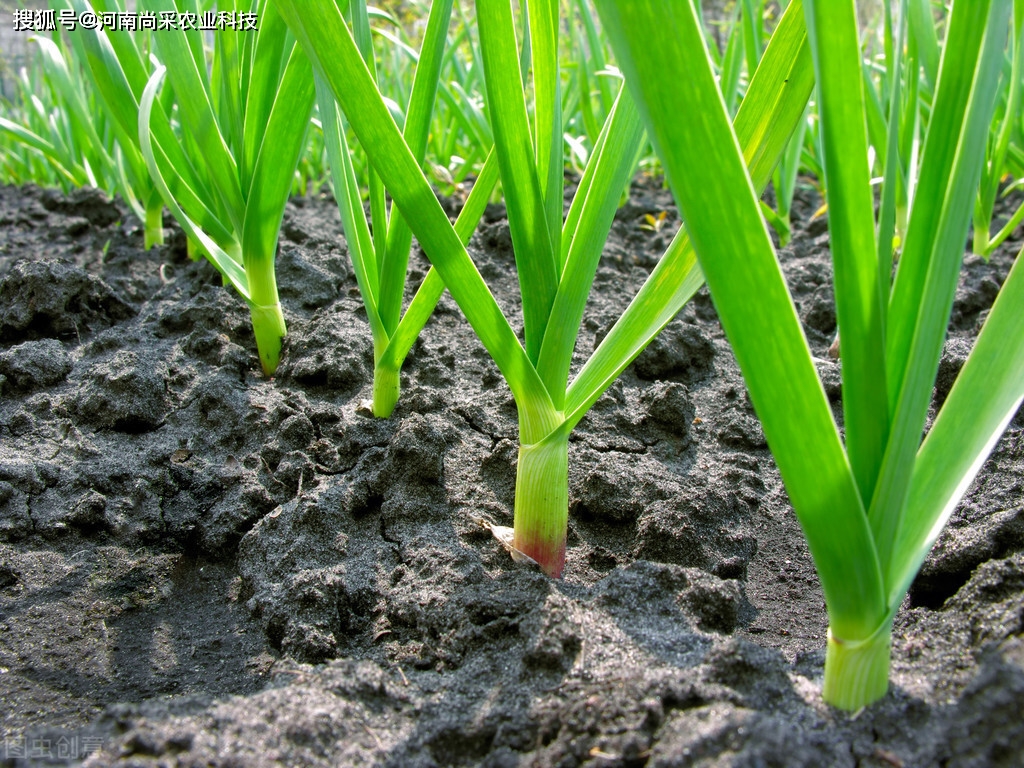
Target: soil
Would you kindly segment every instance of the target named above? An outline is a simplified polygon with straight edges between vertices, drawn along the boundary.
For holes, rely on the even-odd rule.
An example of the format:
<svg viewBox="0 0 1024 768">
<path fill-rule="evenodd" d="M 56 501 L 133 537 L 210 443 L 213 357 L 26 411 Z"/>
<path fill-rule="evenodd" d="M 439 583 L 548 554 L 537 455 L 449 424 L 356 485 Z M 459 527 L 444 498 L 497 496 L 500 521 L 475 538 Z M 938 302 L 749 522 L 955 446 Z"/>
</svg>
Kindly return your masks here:
<svg viewBox="0 0 1024 768">
<path fill-rule="evenodd" d="M 10 186 L 0 192 L 0 765 L 263 766 L 831 766 L 1021 766 L 1024 759 L 1024 416 L 1017 414 L 934 549 L 895 622 L 891 690 L 882 701 L 852 716 L 821 704 L 826 619 L 819 581 L 707 292 L 703 290 L 605 394 L 575 431 L 570 446 L 570 532 L 565 578 L 556 582 L 513 560 L 473 518 L 511 526 L 518 423 L 509 390 L 447 294 L 404 366 L 402 398 L 392 419 L 376 421 L 364 411 L 371 387 L 372 344 L 332 200 L 298 198 L 288 206 L 277 264 L 290 335 L 276 379 L 261 377 L 245 306 L 206 262 L 190 262 L 172 221 L 167 245 L 144 252 L 141 228 L 122 205 L 88 189 L 70 195 Z M 668 192 L 641 178 L 616 219 L 581 332 L 577 364 L 594 348 L 654 265 L 680 223 Z M 810 218 L 821 202 L 809 184 L 795 202 L 796 236 L 780 255 L 837 419 L 841 420 L 839 366 L 826 354 L 836 331 L 825 220 Z M 966 258 L 936 392 L 943 399 L 1021 243 L 1019 234 L 989 261 Z M 505 211 L 492 206 L 469 248 L 502 306 L 517 314 L 517 284 Z M 410 273 L 415 285 L 429 266 L 416 251 Z M 657 233 L 640 226 L 664 210 L 668 214 Z"/>
</svg>

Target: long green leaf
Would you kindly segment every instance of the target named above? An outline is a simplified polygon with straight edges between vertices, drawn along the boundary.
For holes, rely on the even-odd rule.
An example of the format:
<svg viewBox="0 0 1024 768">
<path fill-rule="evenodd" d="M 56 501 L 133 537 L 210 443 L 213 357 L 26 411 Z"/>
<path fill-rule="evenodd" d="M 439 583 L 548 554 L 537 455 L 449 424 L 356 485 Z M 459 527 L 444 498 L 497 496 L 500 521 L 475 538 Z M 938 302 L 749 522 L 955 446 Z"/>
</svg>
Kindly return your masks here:
<svg viewBox="0 0 1024 768">
<path fill-rule="evenodd" d="M 257 305 L 277 303 L 274 262 L 282 219 L 291 188 L 295 168 L 304 146 L 315 96 L 314 79 L 309 61 L 297 44 L 294 44 L 273 103 L 252 174 L 252 182 L 247 194 L 242 235 L 242 250 L 252 301 Z"/>
<path fill-rule="evenodd" d="M 70 36 L 70 40 L 81 60 L 87 64 L 94 85 L 113 120 L 121 146 L 141 148 L 138 130 L 140 99 L 149 79 L 143 66 L 141 56 L 128 32 L 108 34 L 98 28 Z M 207 206 L 211 193 L 183 150 L 161 105 L 157 102 L 152 106 L 153 114 L 149 123 L 152 133 L 154 157 L 174 198 L 191 219 L 224 248 L 234 240 L 232 234 L 222 225 L 218 212 Z M 70 7 L 78 14 L 92 11 L 91 5 L 84 0 L 70 0 Z"/>
<path fill-rule="evenodd" d="M 236 157 L 242 154 L 244 126 L 243 103 L 249 90 L 248 84 L 242 81 L 243 63 L 243 46 L 241 41 L 247 39 L 233 34 L 216 34 L 214 38 L 214 50 L 211 68 L 211 81 L 216 84 L 212 94 L 214 108 L 219 117 L 222 132 L 228 145 Z M 243 160 L 243 188 L 247 187 L 247 165 Z M 260 26 L 265 27 L 267 23 L 265 17 Z"/>
<path fill-rule="evenodd" d="M 814 74 L 800 0 L 792 0 L 770 41 L 735 119 L 735 130 L 756 189 L 763 191 L 796 126 L 802 119 L 814 82 Z M 705 282 L 683 227 L 677 234 L 650 277 L 569 387 L 566 404 L 567 419 L 574 425 L 611 383 Z"/>
<path fill-rule="evenodd" d="M 564 179 L 562 102 L 558 54 L 559 28 L 559 0 L 528 0 L 534 99 L 534 140 L 537 175 L 542 191 L 548 231 L 553 255 L 561 251 L 559 240 L 563 215 L 563 185 Z"/>
<path fill-rule="evenodd" d="M 900 25 L 893 50 L 888 59 L 891 83 L 885 147 L 884 178 L 879 210 L 876 245 L 878 253 L 880 271 L 886 275 L 891 273 L 893 261 L 893 240 L 896 230 L 897 191 L 905 187 L 901 160 L 899 155 L 902 88 L 903 49 L 906 35 L 906 0 L 901 1 Z M 891 35 L 891 25 L 887 16 L 886 35 Z"/>
<path fill-rule="evenodd" d="M 536 363 L 558 284 L 553 240 L 549 231 L 543 193 L 537 170 L 522 81 L 518 75 L 519 70 L 515 31 L 509 0 L 482 0 L 476 5 L 490 118 L 494 134 L 521 292 L 526 350 L 530 360 Z"/>
<path fill-rule="evenodd" d="M 255 41 L 247 88 L 241 92 L 241 78 L 226 88 L 233 94 L 243 94 L 245 101 L 241 108 L 241 115 L 243 136 L 242 151 L 236 155 L 240 160 L 240 182 L 243 193 L 247 193 L 252 183 L 252 176 L 261 147 L 265 145 L 264 134 L 279 93 L 278 85 L 281 80 L 280 62 L 286 54 L 287 27 L 273 3 L 269 3 L 260 19 L 260 27 Z M 220 125 L 231 125 L 234 116 L 229 112 L 220 115 Z M 217 35 L 217 37 L 231 37 L 231 35 Z"/>
<path fill-rule="evenodd" d="M 899 604 L 940 532 L 1024 399 L 1024 285 L 1024 255 L 1019 253 L 970 354 L 918 454 L 908 492 L 904 515 L 896 539 L 889 592 L 891 605 Z"/>
<path fill-rule="evenodd" d="M 153 181 L 162 194 L 167 205 L 190 238 L 200 244 L 217 268 L 247 302 L 250 301 L 247 278 L 241 264 L 233 255 L 226 252 L 195 223 L 187 215 L 178 205 L 177 201 L 164 180 L 156 159 L 150 131 L 150 122 L 157 93 L 166 73 L 164 67 L 160 66 L 153 74 L 143 93 L 139 113 L 139 131 L 142 153 L 146 160 Z"/>
<path fill-rule="evenodd" d="M 84 171 L 79 167 L 75 167 L 66 154 L 61 152 L 49 141 L 30 130 L 7 119 L 0 117 L 0 129 L 7 131 L 21 142 L 42 154 L 50 162 L 54 163 L 54 170 L 68 179 L 73 185 L 85 185 Z M 67 167 L 70 163 L 71 167 Z"/>
<path fill-rule="evenodd" d="M 920 52 L 924 73 L 931 91 L 935 89 L 940 64 L 940 50 L 930 0 L 910 0 L 909 7 L 909 20 L 911 33 L 916 47 Z"/>
<path fill-rule="evenodd" d="M 235 231 L 242 231 L 245 204 L 237 165 L 220 131 L 209 95 L 209 86 L 204 66 L 198 66 L 187 35 L 177 34 L 157 35 L 159 50 L 168 69 L 168 77 L 175 92 L 181 118 L 187 126 L 187 135 L 196 142 Z M 177 12 L 174 0 L 151 0 L 157 12 Z"/>
<path fill-rule="evenodd" d="M 870 503 L 888 435 L 889 415 L 885 373 L 885 311 L 887 306 L 889 271 L 882 272 L 876 249 L 874 210 L 868 152 L 860 45 L 854 0 L 810 0 L 804 5 L 808 31 L 814 54 L 827 195 L 830 247 L 834 268 L 835 299 L 842 350 L 843 407 L 847 451 L 864 506 Z"/>
<path fill-rule="evenodd" d="M 335 196 L 356 279 L 367 313 L 375 348 L 382 349 L 388 344 L 388 334 L 380 317 L 378 306 L 379 284 L 375 253 L 371 233 L 363 210 L 362 199 L 354 168 L 343 122 L 329 85 L 317 73 L 315 81 L 320 114 L 322 120 L 325 145 L 329 161 Z"/>
<path fill-rule="evenodd" d="M 379 362 L 382 365 L 397 367 L 401 365 L 435 308 L 446 286 L 436 268 L 432 266 L 417 290 Z M 454 226 L 455 230 L 464 246 L 468 242 L 485 210 L 489 198 L 498 181 L 499 173 L 496 155 L 491 151 Z"/>
<path fill-rule="evenodd" d="M 567 256 L 539 356 L 537 367 L 557 410 L 563 409 L 570 364 L 580 325 L 599 261 L 618 206 L 620 191 L 633 175 L 637 153 L 643 138 L 643 130 L 639 114 L 628 93 L 623 89 L 606 123 L 606 131 L 597 151 L 591 157 L 585 176 L 572 207 L 581 209 L 580 218 L 572 230 Z"/>
<path fill-rule="evenodd" d="M 843 639 L 869 638 L 886 619 L 882 577 L 865 512 L 848 462 L 759 209 L 757 198 L 714 77 L 693 4 L 688 0 L 599 0 L 598 9 L 666 172 L 759 417 L 822 578 L 834 634 Z M 701 120 L 679 120 L 680 114 L 700 114 Z"/>
<path fill-rule="evenodd" d="M 357 0 L 353 3 L 344 0 L 342 10 L 346 10 L 350 20 L 353 38 L 363 60 L 374 83 L 379 84 L 367 6 L 365 0 Z M 371 224 L 373 232 L 386 233 L 388 229 L 388 208 L 384 185 L 375 169 L 371 163 L 368 182 Z M 382 237 L 376 237 L 373 241 L 378 272 L 377 281 L 382 282 L 385 268 L 387 240 L 386 235 Z M 384 299 L 382 294 L 379 299 Z"/>
<path fill-rule="evenodd" d="M 519 405 L 523 441 L 539 439 L 550 432 L 555 423 L 552 403 L 532 364 L 455 232 L 376 88 L 334 0 L 279 0 L 279 9 L 321 76 L 325 79 L 403 215 L 475 331 L 507 380 Z"/>
<path fill-rule="evenodd" d="M 424 159 L 443 58 L 447 31 L 451 18 L 452 0 L 440 0 L 432 4 L 421 54 L 417 66 L 402 134 L 420 165 Z M 412 236 L 410 228 L 401 215 L 392 215 L 386 235 L 385 262 L 381 267 L 380 313 L 387 332 L 393 335 L 399 323 Z"/>
<path fill-rule="evenodd" d="M 1009 0 L 962 0 L 953 5 L 936 91 L 936 101 L 926 137 L 921 171 L 906 242 L 890 300 L 887 353 L 887 376 L 890 388 L 891 430 L 883 464 L 870 509 L 871 523 L 883 563 L 887 567 L 914 460 L 919 445 L 956 288 L 973 198 L 980 178 L 984 141 L 991 121 L 1000 60 L 1004 47 Z"/>
<path fill-rule="evenodd" d="M 69 110 L 69 117 L 74 123 L 76 131 L 86 139 L 80 148 L 83 153 L 92 150 L 105 165 L 112 166 L 113 162 L 105 150 L 104 143 L 96 132 L 95 121 L 89 114 L 84 95 L 73 81 L 66 61 L 57 45 L 51 40 L 39 36 L 32 38 L 39 47 L 43 55 L 44 64 L 52 85 L 61 95 L 60 97 Z"/>
</svg>

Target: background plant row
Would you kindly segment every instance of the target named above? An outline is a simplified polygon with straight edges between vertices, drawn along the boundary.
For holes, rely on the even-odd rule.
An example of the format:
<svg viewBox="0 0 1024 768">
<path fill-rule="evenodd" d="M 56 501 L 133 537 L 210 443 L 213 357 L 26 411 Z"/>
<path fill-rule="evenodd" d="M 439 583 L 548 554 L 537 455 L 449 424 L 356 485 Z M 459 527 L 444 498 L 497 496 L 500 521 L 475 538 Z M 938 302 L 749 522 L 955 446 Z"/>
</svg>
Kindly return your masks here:
<svg viewBox="0 0 1024 768">
<path fill-rule="evenodd" d="M 31 183 L 68 190 L 88 184 L 124 197 L 124 177 L 118 168 L 120 150 L 115 130 L 93 91 L 72 46 L 61 31 L 39 33 L 54 42 L 67 63 L 73 90 L 79 95 L 91 120 L 91 131 L 82 121 L 65 84 L 58 82 L 40 47 L 29 33 L 11 31 L 14 9 L 54 4 L 8 2 L 1 3 L 3 45 L 0 51 L 0 117 L 27 130 L 46 143 L 45 150 L 0 124 L 0 184 Z M 464 182 L 478 175 L 492 140 L 486 112 L 473 3 L 456 2 L 438 100 L 433 115 L 424 169 L 441 194 L 461 196 Z M 562 105 L 567 171 L 580 172 L 594 146 L 617 89 L 617 77 L 608 42 L 589 0 L 563 0 L 564 20 L 559 45 L 562 67 Z M 747 86 L 748 72 L 753 71 L 782 9 L 774 0 L 715 0 L 702 3 L 704 29 L 730 112 L 735 114 Z M 371 12 L 380 89 L 397 109 L 408 100 L 429 5 L 425 0 L 381 0 Z M 1018 104 L 1011 103 L 1012 61 L 1007 57 L 999 100 L 990 133 L 989 165 L 979 195 L 979 207 L 985 209 L 984 198 L 1024 186 L 1024 122 Z M 775 180 L 776 196 L 764 214 L 785 241 L 793 182 L 820 185 L 822 167 L 816 103 L 811 99 L 803 131 L 798 132 Z M 877 119 L 870 130 L 885 132 L 891 46 L 884 20 L 890 3 L 876 0 L 859 4 L 864 73 Z M 935 38 L 918 47 L 916 84 L 900 110 L 904 143 L 911 148 L 926 129 L 936 62 L 929 59 L 931 45 L 943 35 L 946 6 L 926 3 L 933 12 Z M 319 114 L 315 114 L 294 179 L 292 194 L 317 194 L 331 185 Z M 648 144 L 639 166 L 644 173 L 661 175 L 660 163 Z M 362 153 L 355 153 L 356 175 L 365 186 L 368 176 Z M 217 9 L 217 0 L 199 0 L 198 10 Z M 658 229 L 663 221 L 649 214 L 646 226 Z M 992 215 L 982 210 L 976 228 Z M 155 54 L 151 41 L 143 40 L 142 47 Z M 997 147 L 1004 132 L 1006 148 Z"/>
</svg>

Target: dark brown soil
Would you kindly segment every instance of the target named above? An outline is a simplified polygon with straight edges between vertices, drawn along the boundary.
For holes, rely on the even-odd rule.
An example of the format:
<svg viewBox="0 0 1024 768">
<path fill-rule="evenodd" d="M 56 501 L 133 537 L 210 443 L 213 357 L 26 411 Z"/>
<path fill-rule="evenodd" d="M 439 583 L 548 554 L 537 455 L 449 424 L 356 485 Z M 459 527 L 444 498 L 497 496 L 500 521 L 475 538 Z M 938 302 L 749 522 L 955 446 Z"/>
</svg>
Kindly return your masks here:
<svg viewBox="0 0 1024 768">
<path fill-rule="evenodd" d="M 518 427 L 511 393 L 447 295 L 404 367 L 402 400 L 390 421 L 365 416 L 372 362 L 370 336 L 332 201 L 297 198 L 288 207 L 278 264 L 290 335 L 276 380 L 261 378 L 246 308 L 206 263 L 189 262 L 176 228 L 166 246 L 144 253 L 140 226 L 119 206 L 88 190 L 67 198 L 33 188 L 0 190 L 0 763 L 154 766 L 712 766 L 1021 766 L 1024 754 L 1024 419 L 1018 414 L 941 538 L 895 623 L 891 693 L 854 717 L 819 701 L 827 619 L 815 571 L 710 300 L 703 290 L 593 408 L 570 444 L 570 535 L 565 579 L 556 582 L 513 562 L 473 517 L 510 526 Z M 581 362 L 642 283 L 679 223 L 668 192 L 641 182 L 617 218 L 578 343 Z M 836 328 L 825 221 L 803 221 L 781 258 L 839 420 L 839 364 L 826 356 Z M 936 393 L 944 397 L 1021 242 L 1016 240 L 987 262 L 967 258 Z M 470 247 L 500 303 L 514 314 L 518 301 L 507 222 L 493 207 Z M 806 189 L 796 203 L 797 218 L 810 216 L 820 202 Z M 669 212 L 661 233 L 643 229 L 644 213 Z M 411 280 L 423 279 L 428 263 L 417 253 Z"/>
</svg>

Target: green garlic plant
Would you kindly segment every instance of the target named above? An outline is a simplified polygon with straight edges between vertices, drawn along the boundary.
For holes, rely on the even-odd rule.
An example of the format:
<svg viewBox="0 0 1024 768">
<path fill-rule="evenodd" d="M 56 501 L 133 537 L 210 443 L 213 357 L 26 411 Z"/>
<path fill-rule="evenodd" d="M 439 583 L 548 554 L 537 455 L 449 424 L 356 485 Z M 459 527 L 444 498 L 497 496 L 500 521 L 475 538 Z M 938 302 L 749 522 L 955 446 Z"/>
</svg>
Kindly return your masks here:
<svg viewBox="0 0 1024 768">
<path fill-rule="evenodd" d="M 261 365 L 267 377 L 275 373 L 286 328 L 276 283 L 275 258 L 283 214 L 306 138 L 315 97 L 310 64 L 290 35 L 273 2 L 254 0 L 246 6 L 259 20 L 259 31 L 215 35 L 212 67 L 208 69 L 202 34 L 195 30 L 156 36 L 158 53 L 164 63 L 149 78 L 139 103 L 138 129 L 144 158 L 167 206 L 189 236 L 247 302 Z M 167 117 L 158 107 L 158 91 L 166 76 L 173 90 L 182 134 L 180 145 L 174 148 Z M 190 5 L 186 0 L 148 0 L 146 6 L 157 12 L 184 12 Z M 173 152 L 183 156 L 184 164 L 172 161 Z"/>
<path fill-rule="evenodd" d="M 1013 19 L 1010 38 L 1009 63 L 1004 65 L 1000 104 L 1001 109 L 988 142 L 986 157 L 974 210 L 974 232 L 973 249 L 975 254 L 988 258 L 1024 221 L 1024 204 L 1020 205 L 1007 221 L 995 234 L 991 233 L 994 206 L 1001 185 L 1008 177 L 1016 180 L 1006 186 L 1006 192 L 1024 185 L 1024 112 L 1021 107 L 1024 94 L 1024 0 L 1014 0 Z"/>
<path fill-rule="evenodd" d="M 374 355 L 372 412 L 383 419 L 391 415 L 399 398 L 401 366 L 444 291 L 444 283 L 434 268 L 430 269 L 403 316 L 402 307 L 413 234 L 402 215 L 387 204 L 384 188 L 372 167 L 369 172 L 370 222 L 364 213 L 362 193 L 353 162 L 354 147 L 349 144 L 345 123 L 327 83 L 317 76 L 318 106 L 344 232 L 373 337 Z M 446 39 L 451 17 L 453 0 L 441 0 L 432 4 L 407 106 L 399 116 L 404 123 L 403 137 L 422 168 L 440 75 L 446 52 Z M 486 162 L 455 224 L 464 245 L 478 224 L 497 180 L 497 162 L 492 158 Z M 368 70 L 373 77 L 376 72 L 366 5 L 357 2 L 351 6 L 352 25 Z"/>
<path fill-rule="evenodd" d="M 376 84 L 344 16 L 348 3 L 334 0 L 278 0 L 278 7 L 333 95 L 392 199 L 512 390 L 519 411 L 520 444 L 516 486 L 513 554 L 535 560 L 548 575 L 559 576 L 564 566 L 568 503 L 568 440 L 570 432 L 623 369 L 672 318 L 703 282 L 685 233 L 679 234 L 629 307 L 570 383 L 570 364 L 586 302 L 621 193 L 632 174 L 644 140 L 639 115 L 628 92 L 621 90 L 605 122 L 566 217 L 562 216 L 564 152 L 558 58 L 559 6 L 554 0 L 529 1 L 529 68 L 533 84 L 532 117 L 524 92 L 512 5 L 508 0 L 480 0 L 476 9 L 489 115 L 514 248 L 523 306 L 523 341 L 516 335 L 465 249 L 463 235 L 448 220 Z M 772 39 L 735 121 L 756 183 L 763 189 L 805 108 L 814 79 L 799 2 L 794 2 Z"/>
<path fill-rule="evenodd" d="M 190 248 L 199 249 L 248 304 L 262 369 L 268 377 L 276 371 L 286 327 L 278 296 L 274 264 L 281 222 L 307 132 L 314 100 L 314 87 L 310 65 L 271 2 L 256 0 L 241 5 L 257 15 L 259 30 L 219 33 L 213 37 L 212 61 L 208 61 L 203 34 L 195 28 L 152 35 L 156 51 L 144 52 L 134 32 L 83 28 L 70 37 L 92 74 L 92 82 L 117 125 L 120 145 L 128 151 L 137 150 L 156 189 L 189 238 Z M 75 13 L 124 11 L 123 0 L 68 0 Z M 144 0 L 139 9 L 176 15 L 193 7 L 187 0 Z M 166 78 L 171 84 L 160 96 L 160 87 Z"/>
<path fill-rule="evenodd" d="M 832 705 L 851 711 L 877 700 L 887 691 L 892 627 L 895 613 L 937 536 L 1024 398 L 1024 268 L 1018 258 L 990 311 L 971 354 L 922 443 L 931 395 L 954 295 L 1006 43 L 1011 0 L 954 0 L 936 65 L 933 96 L 905 240 L 893 282 L 892 237 L 875 221 L 857 20 L 853 0 L 807 0 L 804 9 L 814 58 L 838 320 L 841 338 L 845 435 L 836 426 L 758 205 L 757 195 L 712 72 L 693 4 L 688 0 L 597 0 L 601 17 L 667 174 L 725 329 L 821 578 L 829 615 L 823 698 Z M 916 1 L 900 5 L 912 26 Z M 682 113 L 700 114 L 701 120 L 680 120 Z"/>
<path fill-rule="evenodd" d="M 19 146 L 5 148 L 0 158 L 0 167 L 11 182 L 60 186 L 66 192 L 72 187 L 89 185 L 113 194 L 120 194 L 144 227 L 145 248 L 163 242 L 162 216 L 163 201 L 152 182 L 136 143 L 120 140 L 116 123 L 108 117 L 95 90 L 88 87 L 88 67 L 80 66 L 85 57 L 73 45 L 69 47 L 57 36 L 51 39 L 37 35 L 29 39 L 37 46 L 36 66 L 23 70 L 17 81 L 19 96 L 17 105 L 9 105 L 0 121 L 0 133 L 12 138 Z"/>
</svg>

